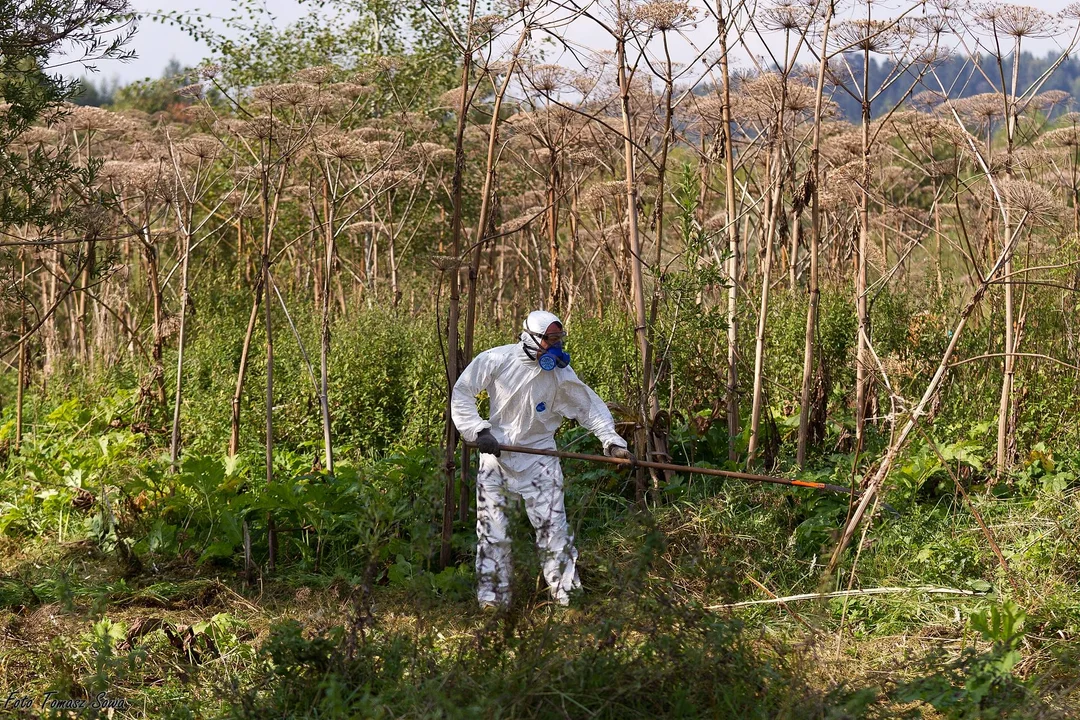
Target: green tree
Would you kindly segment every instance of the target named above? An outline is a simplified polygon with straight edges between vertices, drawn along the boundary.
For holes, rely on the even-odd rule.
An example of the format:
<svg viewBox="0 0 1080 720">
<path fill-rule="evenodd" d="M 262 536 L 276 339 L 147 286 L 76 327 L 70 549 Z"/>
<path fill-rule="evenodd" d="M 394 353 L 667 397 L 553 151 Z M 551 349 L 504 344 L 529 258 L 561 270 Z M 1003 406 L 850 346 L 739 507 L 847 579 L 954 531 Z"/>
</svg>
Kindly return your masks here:
<svg viewBox="0 0 1080 720">
<path fill-rule="evenodd" d="M 49 206 L 53 190 L 77 172 L 64 155 L 47 153 L 28 144 L 16 147 L 16 140 L 46 113 L 77 94 L 81 85 L 54 72 L 49 61 L 62 54 L 92 70 L 94 62 L 106 59 L 126 60 L 134 56 L 123 48 L 136 29 L 126 0 L 15 0 L 0 4 L 0 101 L 9 105 L 0 115 L 0 226 L 15 224 L 51 224 L 58 219 L 56 209 Z"/>
</svg>

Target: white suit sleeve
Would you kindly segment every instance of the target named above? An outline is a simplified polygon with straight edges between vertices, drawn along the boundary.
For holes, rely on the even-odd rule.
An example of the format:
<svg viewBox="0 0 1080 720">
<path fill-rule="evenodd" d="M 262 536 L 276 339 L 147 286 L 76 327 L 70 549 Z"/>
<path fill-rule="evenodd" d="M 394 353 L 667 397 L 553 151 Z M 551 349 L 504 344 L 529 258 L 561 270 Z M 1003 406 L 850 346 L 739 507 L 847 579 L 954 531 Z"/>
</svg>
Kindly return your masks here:
<svg viewBox="0 0 1080 720">
<path fill-rule="evenodd" d="M 487 388 L 492 378 L 493 364 L 489 355 L 485 352 L 477 356 L 460 375 L 453 388 L 451 402 L 451 417 L 460 434 L 466 442 L 475 442 L 479 432 L 492 427 L 490 423 L 482 418 L 477 409 L 476 397 Z"/>
<path fill-rule="evenodd" d="M 626 442 L 616 431 L 613 417 L 603 400 L 570 369 L 569 377 L 562 383 L 561 390 L 564 396 L 565 405 L 562 414 L 566 417 L 574 419 L 592 433 L 601 441 L 605 448 L 611 445 L 626 447 Z"/>
</svg>

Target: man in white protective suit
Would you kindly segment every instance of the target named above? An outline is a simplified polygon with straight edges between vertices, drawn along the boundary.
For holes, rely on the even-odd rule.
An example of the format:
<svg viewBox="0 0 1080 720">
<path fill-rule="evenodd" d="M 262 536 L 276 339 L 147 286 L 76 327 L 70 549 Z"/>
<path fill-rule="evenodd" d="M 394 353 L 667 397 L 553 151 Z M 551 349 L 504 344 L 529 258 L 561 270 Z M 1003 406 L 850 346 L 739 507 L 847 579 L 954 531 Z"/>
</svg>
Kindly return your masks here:
<svg viewBox="0 0 1080 720">
<path fill-rule="evenodd" d="M 465 441 L 477 444 L 480 454 L 477 478 L 477 555 L 478 599 L 481 607 L 504 607 L 509 604 L 512 567 L 507 507 L 511 501 L 522 499 L 535 532 L 543 573 L 555 603 L 568 605 L 570 591 L 580 587 L 576 569 L 577 556 L 564 507 L 563 476 L 558 458 L 500 451 L 500 444 L 540 449 L 556 449 L 554 435 L 564 418 L 574 419 L 600 439 L 608 456 L 633 460 L 624 440 L 617 434 L 612 415 L 600 397 L 577 376 L 562 345 L 566 335 L 559 317 L 548 311 L 529 313 L 518 343 L 493 348 L 479 354 L 462 373 L 454 387 L 452 397 L 452 419 Z M 490 421 L 479 416 L 475 396 L 486 390 L 490 399 Z"/>
</svg>

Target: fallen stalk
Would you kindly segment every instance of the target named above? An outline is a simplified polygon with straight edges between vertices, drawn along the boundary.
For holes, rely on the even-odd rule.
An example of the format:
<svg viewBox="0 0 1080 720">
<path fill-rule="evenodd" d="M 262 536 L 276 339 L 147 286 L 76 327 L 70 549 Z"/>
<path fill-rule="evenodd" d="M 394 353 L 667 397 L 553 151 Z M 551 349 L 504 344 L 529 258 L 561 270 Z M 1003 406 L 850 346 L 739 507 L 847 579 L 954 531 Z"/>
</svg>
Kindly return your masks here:
<svg viewBox="0 0 1080 720">
<path fill-rule="evenodd" d="M 556 450 L 531 448 L 509 445 L 499 445 L 502 452 L 511 452 L 605 463 L 617 465 L 650 468 L 660 470 L 730 478 L 781 485 L 810 488 L 815 490 L 848 494 L 858 498 L 860 493 L 853 493 L 850 488 L 837 485 L 775 477 L 742 472 L 639 460 L 630 460 L 597 455 Z M 465 443 L 467 447 L 476 448 L 475 443 Z"/>
<path fill-rule="evenodd" d="M 838 591 L 826 593 L 810 593 L 779 598 L 775 597 L 764 599 L 725 604 L 706 606 L 707 610 L 731 609 L 735 608 L 769 604 L 784 604 L 793 601 L 875 595 L 881 595 L 914 592 L 930 594 L 940 594 L 970 596 L 982 596 L 988 593 L 966 590 L 926 586 L 918 587 L 885 587 Z"/>
</svg>

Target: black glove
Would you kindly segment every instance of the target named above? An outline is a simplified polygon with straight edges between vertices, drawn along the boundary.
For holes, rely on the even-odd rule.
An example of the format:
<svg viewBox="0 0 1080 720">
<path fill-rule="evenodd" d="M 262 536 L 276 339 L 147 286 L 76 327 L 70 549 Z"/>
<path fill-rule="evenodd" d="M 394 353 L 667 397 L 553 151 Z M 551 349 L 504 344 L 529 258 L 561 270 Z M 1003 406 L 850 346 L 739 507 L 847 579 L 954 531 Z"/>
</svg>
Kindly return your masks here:
<svg viewBox="0 0 1080 720">
<path fill-rule="evenodd" d="M 489 429 L 485 428 L 477 434 L 476 444 L 480 453 L 490 454 L 500 458 L 501 452 L 498 442 L 491 433 Z"/>
<path fill-rule="evenodd" d="M 636 459 L 632 453 L 624 447 L 612 444 L 605 447 L 604 454 L 609 457 L 628 460 L 635 463 Z"/>
</svg>

